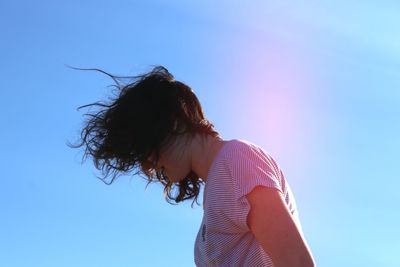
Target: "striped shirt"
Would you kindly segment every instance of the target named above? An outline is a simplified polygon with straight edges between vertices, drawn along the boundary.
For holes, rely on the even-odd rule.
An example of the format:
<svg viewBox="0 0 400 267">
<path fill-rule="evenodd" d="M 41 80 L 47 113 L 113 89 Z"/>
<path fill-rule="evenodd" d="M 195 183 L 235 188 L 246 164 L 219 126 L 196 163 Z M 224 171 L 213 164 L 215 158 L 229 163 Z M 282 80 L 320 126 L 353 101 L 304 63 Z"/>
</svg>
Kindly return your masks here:
<svg viewBox="0 0 400 267">
<path fill-rule="evenodd" d="M 195 241 L 194 252 L 195 265 L 200 267 L 219 266 L 231 267 L 238 266 L 263 266 L 270 267 L 274 266 L 270 257 L 262 248 L 253 235 L 246 222 L 250 207 L 245 195 L 251 192 L 253 188 L 259 185 L 277 189 L 284 194 L 287 206 L 301 229 L 295 199 L 282 171 L 277 163 L 263 148 L 243 139 L 233 139 L 227 141 L 217 153 L 209 169 L 203 194 L 203 218 Z"/>
</svg>

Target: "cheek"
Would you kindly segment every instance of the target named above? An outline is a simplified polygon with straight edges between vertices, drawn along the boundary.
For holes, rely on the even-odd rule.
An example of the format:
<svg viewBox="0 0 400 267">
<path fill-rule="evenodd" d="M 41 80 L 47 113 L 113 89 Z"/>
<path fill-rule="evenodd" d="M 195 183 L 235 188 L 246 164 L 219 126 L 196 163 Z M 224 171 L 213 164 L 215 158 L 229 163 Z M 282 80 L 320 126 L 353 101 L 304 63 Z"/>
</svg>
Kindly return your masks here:
<svg viewBox="0 0 400 267">
<path fill-rule="evenodd" d="M 176 165 L 169 164 L 165 164 L 164 166 L 164 170 L 163 174 L 171 181 L 176 182 L 179 177 L 180 175 L 181 177 L 180 171 L 182 171 L 178 168 L 174 167 Z"/>
<path fill-rule="evenodd" d="M 191 164 L 190 159 L 187 154 L 180 152 L 182 151 L 168 151 L 171 153 L 165 158 L 163 163 L 165 168 L 164 170 L 164 174 L 172 181 L 177 182 L 187 177 L 188 173 L 190 173 L 191 169 Z"/>
<path fill-rule="evenodd" d="M 185 179 L 192 170 L 191 169 L 191 164 L 188 162 L 178 162 L 177 169 L 175 169 L 174 175 L 177 175 L 173 178 L 180 180 L 181 180 Z"/>
</svg>

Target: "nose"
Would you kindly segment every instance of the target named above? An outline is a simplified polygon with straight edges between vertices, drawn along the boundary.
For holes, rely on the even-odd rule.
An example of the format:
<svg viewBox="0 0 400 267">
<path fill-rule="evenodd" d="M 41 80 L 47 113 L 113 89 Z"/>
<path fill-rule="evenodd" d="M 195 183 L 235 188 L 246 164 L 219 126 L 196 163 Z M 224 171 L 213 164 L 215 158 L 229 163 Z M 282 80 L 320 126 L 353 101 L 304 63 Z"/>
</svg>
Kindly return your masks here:
<svg viewBox="0 0 400 267">
<path fill-rule="evenodd" d="M 162 166 L 161 169 L 161 173 L 164 178 L 169 181 L 171 181 L 170 176 L 169 178 L 167 174 L 164 166 Z"/>
<path fill-rule="evenodd" d="M 166 171 L 164 166 L 163 165 L 160 169 L 161 173 L 163 176 L 167 176 Z"/>
</svg>

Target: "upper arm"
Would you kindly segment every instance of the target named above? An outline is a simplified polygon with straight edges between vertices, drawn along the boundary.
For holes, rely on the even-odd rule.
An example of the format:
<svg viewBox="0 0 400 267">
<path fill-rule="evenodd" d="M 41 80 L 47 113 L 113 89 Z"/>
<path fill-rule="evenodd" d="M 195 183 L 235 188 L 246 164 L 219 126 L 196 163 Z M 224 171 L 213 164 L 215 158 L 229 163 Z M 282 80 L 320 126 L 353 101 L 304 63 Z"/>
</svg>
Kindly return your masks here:
<svg viewBox="0 0 400 267">
<path fill-rule="evenodd" d="M 246 197 L 251 207 L 247 219 L 247 224 L 257 240 L 263 248 L 271 257 L 276 267 L 285 266 L 314 266 L 311 253 L 303 236 L 300 227 L 296 223 L 285 202 L 284 197 L 280 191 L 274 188 L 270 188 L 262 186 L 256 186 Z M 302 261 L 309 264 L 301 265 Z"/>
</svg>

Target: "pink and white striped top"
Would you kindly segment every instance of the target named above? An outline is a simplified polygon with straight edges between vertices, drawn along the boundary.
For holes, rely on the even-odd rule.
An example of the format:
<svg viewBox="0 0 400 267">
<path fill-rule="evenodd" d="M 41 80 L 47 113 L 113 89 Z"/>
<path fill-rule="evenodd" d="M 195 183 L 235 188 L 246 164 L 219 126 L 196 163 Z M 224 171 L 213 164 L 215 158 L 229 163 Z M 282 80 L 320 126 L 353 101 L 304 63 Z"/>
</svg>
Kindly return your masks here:
<svg viewBox="0 0 400 267">
<path fill-rule="evenodd" d="M 283 193 L 289 210 L 293 215 L 301 230 L 295 199 L 289 185 L 285 179 L 282 171 L 276 161 L 262 148 L 248 141 L 241 139 L 233 139 L 226 142 L 218 152 L 211 165 L 207 177 L 203 195 L 203 218 L 196 238 L 194 250 L 194 258 L 196 266 L 202 267 L 207 266 L 229 267 L 240 266 L 263 266 L 270 267 L 274 266 L 270 257 L 261 247 L 248 227 L 246 222 L 250 206 L 245 195 L 251 192 L 253 188 L 259 185 L 275 188 Z"/>
</svg>

